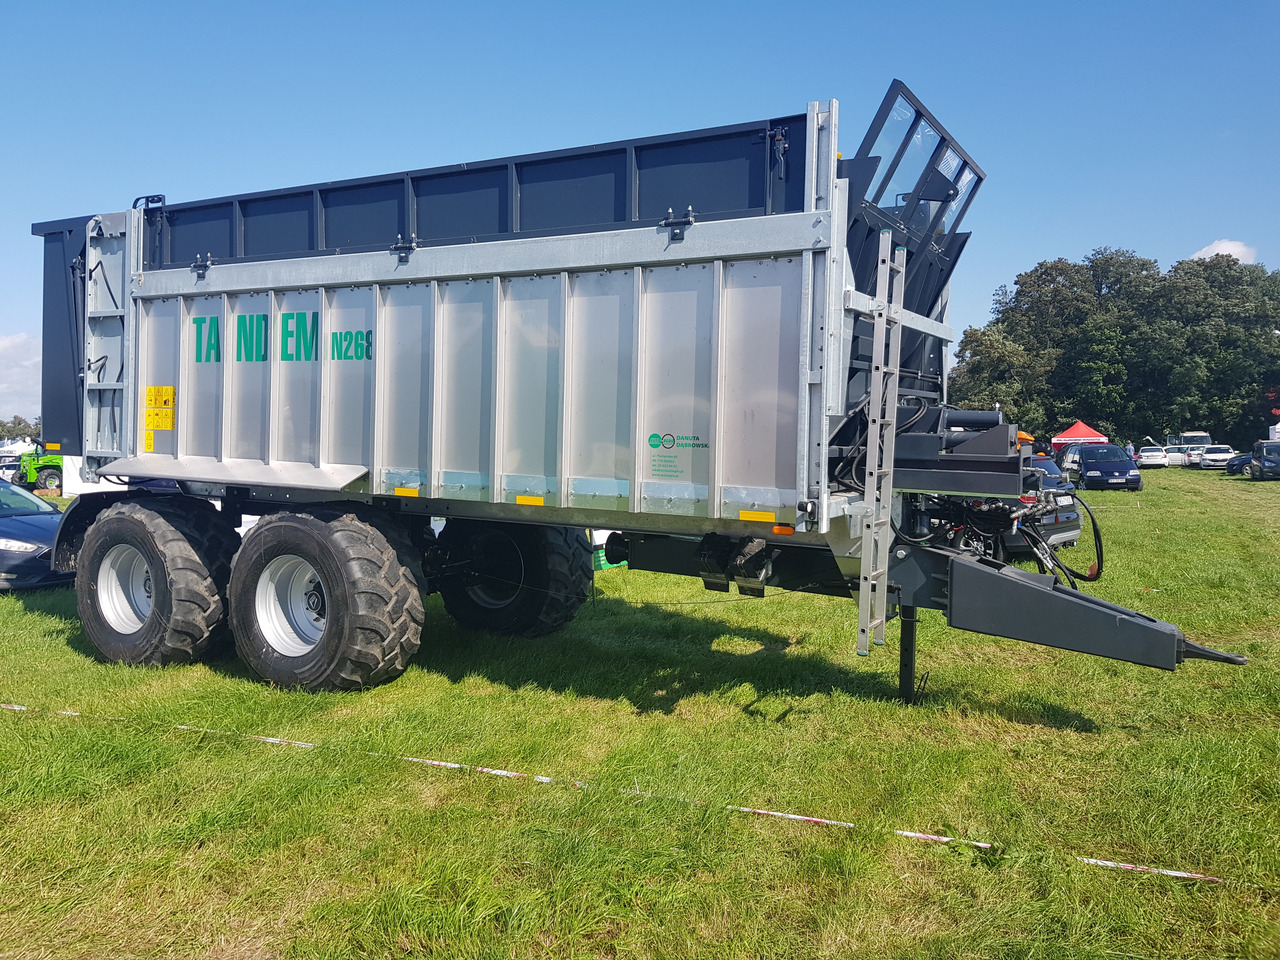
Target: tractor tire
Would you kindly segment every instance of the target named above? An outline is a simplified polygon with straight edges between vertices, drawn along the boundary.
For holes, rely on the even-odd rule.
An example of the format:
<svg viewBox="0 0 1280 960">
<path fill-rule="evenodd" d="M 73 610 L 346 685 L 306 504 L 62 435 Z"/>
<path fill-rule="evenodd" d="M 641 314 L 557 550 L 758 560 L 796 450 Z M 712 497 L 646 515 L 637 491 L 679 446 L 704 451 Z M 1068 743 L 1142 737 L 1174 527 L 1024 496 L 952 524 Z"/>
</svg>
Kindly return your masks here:
<svg viewBox="0 0 1280 960">
<path fill-rule="evenodd" d="M 105 660 L 154 667 L 193 662 L 219 644 L 226 634 L 225 617 L 230 561 L 238 541 L 234 529 L 206 513 L 218 513 L 208 502 L 184 497 L 170 500 L 151 498 L 119 502 L 105 509 L 87 529 L 78 559 L 75 585 L 78 611 L 86 637 Z"/>
<path fill-rule="evenodd" d="M 397 527 L 344 514 L 310 513 L 283 513 L 265 517 L 247 532 L 232 565 L 230 584 L 230 618 L 237 652 L 251 670 L 268 683 L 311 691 L 361 689 L 399 677 L 420 645 L 424 611 L 418 584 L 418 562 L 407 534 Z"/>
<path fill-rule="evenodd" d="M 447 613 L 462 627 L 513 636 L 536 637 L 552 633 L 568 625 L 591 592 L 593 574 L 590 546 L 581 530 L 565 527 L 547 527 L 491 522 L 450 520 L 438 538 L 453 562 L 464 565 L 460 572 L 443 577 L 439 587 Z"/>
<path fill-rule="evenodd" d="M 62 486 L 62 472 L 55 468 L 45 468 L 38 471 L 36 482 L 37 489 L 52 490 L 60 490 Z"/>
</svg>

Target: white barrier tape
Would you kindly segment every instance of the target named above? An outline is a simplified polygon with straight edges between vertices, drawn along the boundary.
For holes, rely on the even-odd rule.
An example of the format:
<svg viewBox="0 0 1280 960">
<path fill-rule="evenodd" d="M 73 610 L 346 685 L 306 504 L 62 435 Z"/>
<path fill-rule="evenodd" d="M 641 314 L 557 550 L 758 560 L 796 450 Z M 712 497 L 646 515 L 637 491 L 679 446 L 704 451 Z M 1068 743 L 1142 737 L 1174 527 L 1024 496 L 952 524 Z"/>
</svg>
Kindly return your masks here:
<svg viewBox="0 0 1280 960">
<path fill-rule="evenodd" d="M 1108 868 L 1156 874 L 1171 877 L 1203 880 L 1218 883 L 1226 883 L 1224 879 L 1203 874 L 1137 865 L 1077 856 L 1074 860 L 1086 864 Z"/>
<path fill-rule="evenodd" d="M 366 751 L 359 751 L 363 755 L 430 766 L 438 768 L 491 775 L 512 779 L 528 780 L 544 784 L 557 784 L 561 782 L 550 777 L 434 759 Z M 1073 855 L 1073 860 L 1087 865 L 1218 883 L 1227 883 L 1225 879 L 1198 873 L 1172 870 Z M 855 823 L 806 815 L 726 804 L 721 808 L 730 811 L 830 827 L 855 828 Z M 275 745 L 318 750 L 322 745 L 305 741 L 238 733 L 175 723 L 174 729 L 215 735 Z M 991 843 L 905 830 L 893 830 L 896 836 L 928 842 L 965 845 L 985 850 L 995 849 Z M 59 716 L 91 718 L 77 711 L 43 711 L 16 704 L 0 703 L 0 709 L 15 712 L 44 712 Z M 620 789 L 619 793 L 650 799 L 691 801 L 680 798 L 670 798 L 641 791 Z M 568 782 L 577 789 L 592 789 L 589 784 L 576 780 Z M 98 717 L 97 719 L 115 722 L 127 722 L 123 717 Z M 702 801 L 692 801 L 704 806 Z"/>
</svg>

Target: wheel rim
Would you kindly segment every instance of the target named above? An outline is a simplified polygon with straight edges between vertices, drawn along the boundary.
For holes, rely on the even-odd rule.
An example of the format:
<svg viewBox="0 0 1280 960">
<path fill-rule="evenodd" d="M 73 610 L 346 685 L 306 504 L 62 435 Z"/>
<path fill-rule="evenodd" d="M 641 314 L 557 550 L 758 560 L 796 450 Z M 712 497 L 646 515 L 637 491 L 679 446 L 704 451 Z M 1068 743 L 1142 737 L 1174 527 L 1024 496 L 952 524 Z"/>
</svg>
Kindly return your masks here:
<svg viewBox="0 0 1280 960">
<path fill-rule="evenodd" d="M 522 554 L 516 542 L 507 534 L 496 531 L 486 531 L 475 538 L 469 552 L 471 556 L 471 568 L 465 577 L 467 593 L 477 605 L 492 609 L 500 609 L 510 604 L 521 590 L 525 579 L 525 571 Z"/>
<path fill-rule="evenodd" d="M 120 634 L 132 634 L 140 630 L 150 615 L 153 607 L 153 587 L 149 565 L 141 553 L 130 544 L 117 544 L 107 552 L 99 569 L 97 588 L 101 612 L 110 627 Z"/>
<path fill-rule="evenodd" d="M 321 639 L 325 629 L 327 613 L 327 599 L 323 582 L 314 567 L 303 558 L 293 555 L 281 555 L 271 560 L 264 569 L 258 581 L 255 599 L 256 619 L 264 638 L 273 650 L 286 657 L 298 657 L 309 653 Z"/>
</svg>

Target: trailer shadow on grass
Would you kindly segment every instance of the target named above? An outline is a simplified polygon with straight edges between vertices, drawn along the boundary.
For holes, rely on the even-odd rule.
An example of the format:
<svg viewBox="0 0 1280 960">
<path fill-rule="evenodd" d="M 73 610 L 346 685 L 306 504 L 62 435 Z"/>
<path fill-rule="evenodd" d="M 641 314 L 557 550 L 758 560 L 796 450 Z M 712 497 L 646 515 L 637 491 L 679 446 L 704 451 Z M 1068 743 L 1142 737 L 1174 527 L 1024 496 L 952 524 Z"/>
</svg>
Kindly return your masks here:
<svg viewBox="0 0 1280 960">
<path fill-rule="evenodd" d="M 456 683 L 475 675 L 515 690 L 531 684 L 550 691 L 628 702 L 640 713 L 670 713 L 687 697 L 750 686 L 755 696 L 741 709 L 750 715 L 783 723 L 794 707 L 763 711 L 758 706 L 771 697 L 802 699 L 809 696 L 842 694 L 862 700 L 893 701 L 899 696 L 896 650 L 874 670 L 852 670 L 832 661 L 825 653 L 800 650 L 793 639 L 770 630 L 650 605 L 639 611 L 633 604 L 612 598 L 597 598 L 581 611 L 574 624 L 559 634 L 535 639 L 502 637 L 461 629 L 435 604 L 429 605 L 422 647 L 411 668 L 431 670 Z M 1062 705 L 1017 694 L 1008 698 L 985 697 L 955 685 L 928 690 L 924 702 L 928 707 L 992 712 L 1013 723 L 1089 732 L 1099 729 L 1091 719 Z"/>
<path fill-rule="evenodd" d="M 839 692 L 863 699 L 890 700 L 896 693 L 896 677 L 878 672 L 849 671 L 820 654 L 797 651 L 789 637 L 763 629 L 652 607 L 639 612 L 624 600 L 600 599 L 582 611 L 573 625 L 563 633 L 536 639 L 499 637 L 463 630 L 446 617 L 435 619 L 415 663 L 457 681 L 474 674 L 516 689 L 531 683 L 549 690 L 612 700 L 626 700 L 640 712 L 672 712 L 681 699 L 749 684 L 759 698 L 777 694 L 798 697 Z M 736 651 L 717 649 L 717 642 L 727 640 Z"/>
<path fill-rule="evenodd" d="M 741 708 L 748 715 L 783 723 L 794 708 L 772 709 L 759 706 L 771 697 L 795 698 L 839 694 L 870 701 L 894 701 L 898 694 L 897 664 L 891 650 L 876 670 L 849 670 L 817 651 L 798 650 L 796 640 L 773 631 L 654 605 L 641 608 L 622 600 L 598 597 L 582 610 L 574 624 L 559 634 L 535 639 L 503 637 L 461 629 L 447 616 L 438 600 L 429 602 L 421 650 L 409 668 L 435 671 L 455 683 L 475 675 L 516 690 L 530 684 L 556 692 L 629 702 L 639 713 L 670 713 L 687 697 L 750 686 L 755 696 Z M 1096 733 L 1093 720 L 1060 704 L 1020 692 L 1004 697 L 979 694 L 960 683 L 933 683 L 925 695 L 925 707 L 993 713 L 1018 724 Z M 68 648 L 90 660 L 101 660 L 80 626 L 72 588 L 16 593 L 24 609 L 66 622 Z M 251 683 L 259 682 L 228 643 L 205 659 L 207 667 L 222 676 Z"/>
</svg>

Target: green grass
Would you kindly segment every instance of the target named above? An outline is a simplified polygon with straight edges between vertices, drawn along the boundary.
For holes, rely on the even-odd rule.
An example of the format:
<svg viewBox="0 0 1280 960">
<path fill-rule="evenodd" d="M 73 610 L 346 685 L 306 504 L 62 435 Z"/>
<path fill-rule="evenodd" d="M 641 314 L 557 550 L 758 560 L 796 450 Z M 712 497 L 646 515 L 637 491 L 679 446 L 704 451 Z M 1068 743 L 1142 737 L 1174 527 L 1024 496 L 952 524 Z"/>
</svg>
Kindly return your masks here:
<svg viewBox="0 0 1280 960">
<path fill-rule="evenodd" d="M 80 631 L 71 590 L 0 597 L 0 699 L 40 709 L 0 715 L 0 957 L 845 957 L 1280 957 L 1280 483 L 1254 484 L 1196 471 L 1149 471 L 1145 493 L 1092 493 L 1106 539 L 1106 577 L 1089 592 L 1177 623 L 1196 641 L 1250 655 L 1243 669 L 1192 660 L 1174 674 L 950 630 L 936 611 L 923 614 L 919 664 L 932 672 L 923 704 L 896 704 L 896 639 L 864 660 L 854 656 L 855 604 L 799 594 L 723 603 L 691 581 L 618 569 L 598 574 L 599 595 L 561 635 L 531 643 L 458 631 L 432 599 L 423 651 L 399 681 L 361 694 L 304 695 L 260 686 L 231 657 L 161 672 L 96 663 Z M 553 786 L 437 769 L 371 753 L 436 758 L 554 776 Z M 1088 868 L 1075 855 L 1226 876 L 1224 885 Z M 851 820 L 855 828 L 823 828 L 729 813 L 725 803 Z M 895 828 L 996 842 L 997 854 L 903 840 Z M 176 729 L 175 724 L 317 742 L 310 751 Z"/>
</svg>

